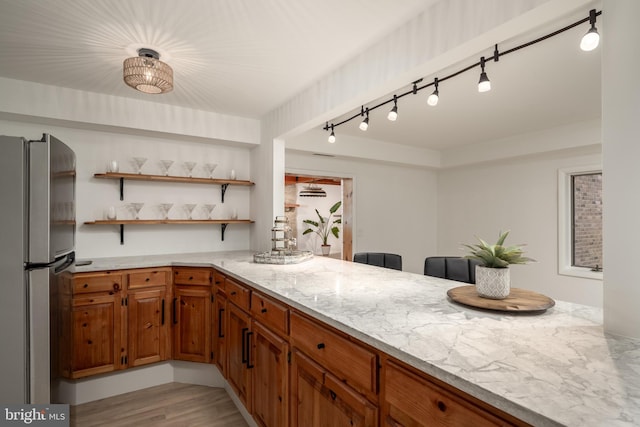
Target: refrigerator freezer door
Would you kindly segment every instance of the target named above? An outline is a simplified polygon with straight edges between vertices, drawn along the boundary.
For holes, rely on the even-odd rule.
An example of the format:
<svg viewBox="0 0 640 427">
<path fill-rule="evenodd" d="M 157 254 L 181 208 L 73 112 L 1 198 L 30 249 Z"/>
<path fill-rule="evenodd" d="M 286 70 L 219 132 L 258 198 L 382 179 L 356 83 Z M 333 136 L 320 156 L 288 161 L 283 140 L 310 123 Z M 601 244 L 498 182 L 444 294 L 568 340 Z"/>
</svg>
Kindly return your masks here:
<svg viewBox="0 0 640 427">
<path fill-rule="evenodd" d="M 50 404 L 50 340 L 49 285 L 50 271 L 53 269 L 43 268 L 35 270 L 28 271 L 29 315 L 29 335 L 30 339 L 29 354 L 29 374 L 30 404 Z"/>
<path fill-rule="evenodd" d="M 42 141 L 29 141 L 29 229 L 28 264 L 49 264 L 56 259 L 73 251 L 75 243 L 75 155 L 71 149 L 54 137 L 46 134 Z"/>
</svg>

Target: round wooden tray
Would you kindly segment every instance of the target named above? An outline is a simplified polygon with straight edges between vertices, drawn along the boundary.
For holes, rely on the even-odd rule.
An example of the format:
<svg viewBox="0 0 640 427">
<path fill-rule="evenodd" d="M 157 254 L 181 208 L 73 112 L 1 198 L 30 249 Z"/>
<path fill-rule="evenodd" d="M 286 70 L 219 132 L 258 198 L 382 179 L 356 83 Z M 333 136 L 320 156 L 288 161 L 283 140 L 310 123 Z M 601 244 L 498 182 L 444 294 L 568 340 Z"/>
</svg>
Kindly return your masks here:
<svg viewBox="0 0 640 427">
<path fill-rule="evenodd" d="M 455 302 L 472 307 L 490 310 L 509 312 L 542 312 L 555 305 L 555 301 L 547 296 L 531 291 L 525 289 L 511 288 L 509 296 L 507 298 L 499 300 L 484 298 L 479 296 L 474 285 L 455 287 L 447 291 L 449 298 Z"/>
</svg>

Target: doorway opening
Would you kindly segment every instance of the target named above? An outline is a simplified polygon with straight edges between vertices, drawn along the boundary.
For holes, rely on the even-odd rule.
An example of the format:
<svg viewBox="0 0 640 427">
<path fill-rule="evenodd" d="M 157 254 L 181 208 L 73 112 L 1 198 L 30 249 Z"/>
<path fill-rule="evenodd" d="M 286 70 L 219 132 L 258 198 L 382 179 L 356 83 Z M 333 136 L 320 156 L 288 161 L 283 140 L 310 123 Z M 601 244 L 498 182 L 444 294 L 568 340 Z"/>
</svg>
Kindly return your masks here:
<svg viewBox="0 0 640 427">
<path fill-rule="evenodd" d="M 297 242 L 297 249 L 311 251 L 315 254 L 321 254 L 321 239 L 314 233 L 302 234 L 309 227 L 302 221 L 307 219 L 319 221 L 315 209 L 324 217 L 329 216 L 329 209 L 338 201 L 342 202 L 340 207 L 332 217 L 341 219 L 339 226 L 339 238 L 330 235 L 327 243 L 332 246 L 328 256 L 350 261 L 352 259 L 353 237 L 352 221 L 353 217 L 353 179 L 338 177 L 285 173 L 285 213 Z"/>
</svg>

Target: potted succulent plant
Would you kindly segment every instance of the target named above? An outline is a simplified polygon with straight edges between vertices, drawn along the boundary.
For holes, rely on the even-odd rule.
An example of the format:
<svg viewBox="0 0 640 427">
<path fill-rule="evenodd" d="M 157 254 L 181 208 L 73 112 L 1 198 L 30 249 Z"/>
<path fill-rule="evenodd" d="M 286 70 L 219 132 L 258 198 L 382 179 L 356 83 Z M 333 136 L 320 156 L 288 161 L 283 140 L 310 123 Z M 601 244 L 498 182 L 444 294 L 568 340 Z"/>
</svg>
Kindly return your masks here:
<svg viewBox="0 0 640 427">
<path fill-rule="evenodd" d="M 319 220 L 317 221 L 307 219 L 303 220 L 303 223 L 315 228 L 308 227 L 302 234 L 304 235 L 314 232 L 322 239 L 322 254 L 325 256 L 329 256 L 331 245 L 328 244 L 328 239 L 330 235 L 332 235 L 339 239 L 339 227 L 335 224 L 341 224 L 341 218 L 336 218 L 332 220 L 334 214 L 341 207 L 341 201 L 339 201 L 329 208 L 329 217 L 323 217 L 316 208 L 315 210 Z"/>
<path fill-rule="evenodd" d="M 480 244 L 469 245 L 465 244 L 464 246 L 469 249 L 469 254 L 465 258 L 473 259 L 479 261 L 481 264 L 476 266 L 476 289 L 480 297 L 495 299 L 503 299 L 509 296 L 510 290 L 510 275 L 509 264 L 524 264 L 535 260 L 524 256 L 523 245 L 504 246 L 504 242 L 509 233 L 509 231 L 500 234 L 496 243 L 491 245 L 478 237 Z"/>
</svg>

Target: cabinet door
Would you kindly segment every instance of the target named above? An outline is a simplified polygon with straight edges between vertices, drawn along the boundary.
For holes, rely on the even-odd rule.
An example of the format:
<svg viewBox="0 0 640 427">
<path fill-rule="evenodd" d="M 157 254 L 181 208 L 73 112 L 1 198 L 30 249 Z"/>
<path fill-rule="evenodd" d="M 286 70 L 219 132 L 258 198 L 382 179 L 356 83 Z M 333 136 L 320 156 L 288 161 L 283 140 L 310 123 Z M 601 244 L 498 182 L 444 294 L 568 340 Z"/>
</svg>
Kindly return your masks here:
<svg viewBox="0 0 640 427">
<path fill-rule="evenodd" d="M 267 329 L 259 323 L 254 321 L 252 325 L 253 338 L 251 355 L 251 362 L 254 366 L 252 371 L 253 407 L 253 416 L 259 426 L 266 427 L 286 427 L 288 423 L 288 366 L 287 359 L 289 346 L 285 340 Z"/>
<path fill-rule="evenodd" d="M 212 359 L 219 369 L 223 376 L 227 376 L 226 372 L 227 358 L 226 342 L 227 328 L 227 300 L 222 292 L 217 292 L 214 298 L 212 317 L 212 352 L 213 356 Z"/>
<path fill-rule="evenodd" d="M 128 363 L 130 367 L 162 361 L 168 359 L 168 319 L 166 315 L 166 287 L 148 289 L 129 290 L 128 299 L 128 341 L 129 345 L 128 356 Z"/>
<path fill-rule="evenodd" d="M 121 320 L 122 312 L 120 293 L 90 296 L 77 297 L 73 299 L 70 314 L 70 320 L 72 338 L 71 343 L 70 377 L 77 378 L 113 371 L 124 367 L 124 350 L 121 346 Z"/>
<path fill-rule="evenodd" d="M 326 371 L 319 365 L 296 350 L 293 356 L 293 362 L 291 374 L 292 378 L 291 385 L 292 389 L 291 398 L 292 403 L 291 418 L 292 426 L 319 427 L 350 427 L 354 426 L 365 427 L 373 427 L 378 425 L 378 412 L 377 407 L 344 383 Z"/>
<path fill-rule="evenodd" d="M 210 357 L 211 319 L 210 314 L 211 304 L 210 300 L 211 292 L 209 287 L 195 287 L 175 286 L 174 297 L 172 301 L 172 311 L 174 342 L 174 359 L 181 360 L 207 363 Z"/>
<path fill-rule="evenodd" d="M 227 307 L 228 312 L 227 365 L 227 379 L 249 413 L 251 413 L 251 379 L 250 348 L 249 344 L 251 336 L 250 316 L 229 301 Z"/>
</svg>

